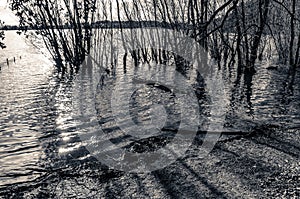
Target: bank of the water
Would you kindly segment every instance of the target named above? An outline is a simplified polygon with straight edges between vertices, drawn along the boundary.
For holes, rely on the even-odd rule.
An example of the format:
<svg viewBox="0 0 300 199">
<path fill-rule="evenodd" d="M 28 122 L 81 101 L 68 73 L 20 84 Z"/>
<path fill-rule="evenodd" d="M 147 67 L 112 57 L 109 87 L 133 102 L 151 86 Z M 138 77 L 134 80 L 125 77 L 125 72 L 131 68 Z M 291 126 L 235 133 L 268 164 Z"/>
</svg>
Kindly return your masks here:
<svg viewBox="0 0 300 199">
<path fill-rule="evenodd" d="M 257 72 L 250 83 L 243 77 L 237 84 L 235 77 L 229 78 L 228 71 L 222 71 L 226 83 L 225 88 L 230 105 L 228 109 L 225 130 L 229 132 L 237 132 L 237 135 L 223 136 L 209 155 L 205 159 L 199 158 L 203 136 L 199 133 L 186 156 L 163 169 L 147 174 L 129 174 L 111 170 L 91 156 L 78 135 L 89 125 L 89 121 L 78 120 L 74 114 L 74 104 L 81 102 L 80 106 L 85 110 L 87 103 L 93 103 L 92 94 L 87 90 L 79 90 L 83 88 L 94 88 L 92 84 L 96 74 L 92 62 L 86 61 L 78 76 L 71 81 L 59 80 L 56 76 L 52 62 L 37 48 L 40 44 L 31 42 L 11 32 L 6 34 L 8 48 L 0 52 L 0 60 L 1 67 L 0 76 L 0 194 L 9 198 L 43 198 L 47 197 L 66 198 L 70 197 L 85 198 L 131 198 L 169 198 L 181 196 L 182 198 L 225 197 L 295 197 L 299 192 L 299 143 L 300 137 L 299 126 L 299 84 L 294 84 L 292 94 L 284 84 L 287 77 L 287 66 L 278 66 L 276 70 L 268 70 L 268 64 L 262 63 L 257 65 Z M 166 93 L 154 92 L 147 101 L 135 94 L 136 103 L 132 107 L 138 113 L 143 112 L 150 105 L 151 99 L 157 100 Z M 113 130 L 109 121 L 112 117 L 109 111 L 98 112 L 100 121 L 104 119 L 108 129 Z M 126 77 L 130 78 L 134 75 L 151 69 L 141 67 L 127 70 Z M 104 86 L 114 80 L 112 72 L 98 88 L 102 85 L 105 92 L 112 92 Z M 125 76 L 122 66 L 116 73 L 119 78 Z M 139 91 L 144 94 L 152 89 Z M 150 120 L 146 116 L 142 116 L 142 120 Z M 299 72 L 295 80 L 299 82 Z M 81 96 L 80 100 L 74 98 L 74 96 Z M 161 75 L 169 75 L 163 71 Z"/>
</svg>

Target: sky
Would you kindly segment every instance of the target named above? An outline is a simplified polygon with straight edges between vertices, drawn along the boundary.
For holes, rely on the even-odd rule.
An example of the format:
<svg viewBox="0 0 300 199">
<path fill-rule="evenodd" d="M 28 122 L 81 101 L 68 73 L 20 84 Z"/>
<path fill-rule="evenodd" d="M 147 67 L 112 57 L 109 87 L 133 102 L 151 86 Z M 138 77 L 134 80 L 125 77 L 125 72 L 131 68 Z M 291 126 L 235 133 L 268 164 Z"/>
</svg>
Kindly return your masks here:
<svg viewBox="0 0 300 199">
<path fill-rule="evenodd" d="M 7 0 L 0 0 L 0 7 L 2 7 L 6 5 L 7 4 Z"/>
<path fill-rule="evenodd" d="M 8 5 L 7 0 L 0 0 L 0 20 L 5 22 L 6 25 L 18 25 L 18 20 L 17 18 L 8 7 Z"/>
</svg>

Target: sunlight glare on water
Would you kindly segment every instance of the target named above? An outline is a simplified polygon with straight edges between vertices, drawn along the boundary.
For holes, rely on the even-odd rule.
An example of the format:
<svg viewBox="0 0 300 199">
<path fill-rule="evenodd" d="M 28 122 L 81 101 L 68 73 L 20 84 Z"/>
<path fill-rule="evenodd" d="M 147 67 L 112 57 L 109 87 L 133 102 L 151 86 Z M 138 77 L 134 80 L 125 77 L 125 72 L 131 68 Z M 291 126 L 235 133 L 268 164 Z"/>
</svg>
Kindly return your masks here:
<svg viewBox="0 0 300 199">
<path fill-rule="evenodd" d="M 114 84 L 115 77 L 110 73 L 102 71 L 106 78 L 101 82 L 96 82 L 99 69 L 98 65 L 87 59 L 73 82 L 59 81 L 54 76 L 54 67 L 40 41 L 31 40 L 12 32 L 6 32 L 6 38 L 5 42 L 8 47 L 1 51 L 0 58 L 0 163 L 0 186 L 5 187 L 11 184 L 22 183 L 30 183 L 37 178 L 46 175 L 45 170 L 68 168 L 74 173 L 84 170 L 81 166 L 73 168 L 74 164 L 80 164 L 82 160 L 87 160 L 91 155 L 84 148 L 87 143 L 82 143 L 77 134 L 88 134 L 90 129 L 97 130 L 101 127 L 108 132 L 113 132 L 108 136 L 102 138 L 108 140 L 114 138 L 116 142 L 125 139 L 125 144 L 118 143 L 121 147 L 130 142 L 116 126 L 114 119 L 110 111 L 111 106 L 109 100 Z M 226 96 L 219 96 L 224 98 L 224 102 L 231 101 L 232 115 L 226 119 L 230 126 L 226 129 L 248 131 L 251 127 L 270 123 L 274 123 L 287 126 L 292 125 L 296 126 L 300 124 L 298 108 L 299 100 L 295 100 L 291 103 L 281 107 L 281 101 L 285 96 L 280 94 L 280 90 L 285 77 L 281 75 L 280 71 L 267 71 L 264 64 L 257 66 L 258 73 L 253 78 L 253 82 L 247 86 L 241 84 L 241 98 L 234 99 L 233 79 L 226 79 Z M 157 102 L 162 103 L 175 114 L 169 118 L 172 122 L 169 128 L 175 128 L 179 120 L 176 107 L 176 100 L 173 100 L 173 96 L 154 87 L 142 87 L 132 95 L 130 101 L 131 115 L 136 124 L 151 124 L 151 112 L 156 112 L 164 116 L 166 112 L 156 110 L 159 106 L 152 106 Z M 133 67 L 129 63 L 126 74 L 122 65 L 116 68 L 117 79 L 131 79 L 138 74 L 150 75 L 156 67 Z M 161 78 L 171 78 L 172 74 L 168 68 L 161 67 Z M 74 104 L 87 113 L 87 117 L 77 119 L 81 115 L 73 110 Z M 91 55 L 99 61 L 103 59 L 110 60 L 111 57 L 100 57 L 98 51 Z M 299 99 L 299 86 L 296 84 L 294 99 Z M 196 81 L 197 74 L 191 73 L 191 79 Z M 199 99 L 205 106 L 209 106 L 208 102 L 203 99 Z M 109 63 L 102 66 L 111 69 Z M 127 87 L 121 87 L 125 94 Z M 200 116 L 204 118 L 208 116 L 204 114 Z M 213 111 L 218 112 L 218 106 Z M 95 104 L 95 97 L 99 104 Z M 5 62 L 9 59 L 9 65 Z M 125 109 L 121 105 L 120 110 Z M 105 140 L 95 140 L 100 142 Z"/>
<path fill-rule="evenodd" d="M 42 123 L 47 120 L 45 106 L 46 104 L 44 96 L 44 92 L 48 85 L 48 80 L 49 76 L 52 72 L 51 66 L 51 62 L 46 58 L 36 49 L 25 41 L 24 37 L 17 36 L 16 32 L 6 32 L 6 38 L 4 41 L 8 47 L 0 52 L 0 65 L 1 69 L 0 74 L 0 124 L 0 186 L 6 184 L 15 183 L 32 180 L 38 176 L 38 172 L 34 171 L 38 164 L 43 152 L 39 139 L 42 135 Z M 8 59 L 9 65 L 7 65 L 6 59 Z"/>
</svg>

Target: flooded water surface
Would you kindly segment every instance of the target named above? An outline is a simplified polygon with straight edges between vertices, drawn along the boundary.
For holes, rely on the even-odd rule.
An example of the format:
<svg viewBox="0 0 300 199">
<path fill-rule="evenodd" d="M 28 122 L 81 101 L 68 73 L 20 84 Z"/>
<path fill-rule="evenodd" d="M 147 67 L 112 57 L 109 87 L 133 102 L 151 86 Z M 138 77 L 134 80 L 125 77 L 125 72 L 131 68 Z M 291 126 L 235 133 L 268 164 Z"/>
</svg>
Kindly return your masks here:
<svg viewBox="0 0 300 199">
<path fill-rule="evenodd" d="M 57 74 L 46 50 L 38 43 L 33 43 L 28 39 L 13 32 L 6 32 L 7 49 L 0 50 L 0 193 L 13 196 L 18 193 L 24 193 L 23 197 L 105 197 L 109 198 L 119 195 L 128 196 L 171 197 L 181 190 L 185 196 L 200 196 L 199 190 L 210 193 L 209 196 L 225 195 L 226 185 L 231 186 L 236 183 L 236 188 L 231 193 L 237 196 L 239 191 L 244 191 L 249 196 L 256 196 L 263 192 L 264 188 L 254 190 L 251 183 L 257 183 L 247 175 L 242 177 L 243 170 L 234 172 L 229 170 L 234 166 L 225 161 L 226 157 L 239 166 L 238 159 L 245 164 L 245 169 L 260 167 L 260 172 L 270 177 L 269 170 L 282 171 L 285 159 L 291 167 L 290 171 L 295 172 L 295 183 L 297 176 L 297 166 L 299 143 L 293 136 L 299 136 L 300 118 L 300 91 L 299 84 L 293 85 L 292 89 L 288 90 L 289 86 L 285 85 L 287 66 L 280 66 L 275 70 L 268 70 L 268 62 L 258 63 L 256 74 L 249 79 L 246 75 L 239 79 L 228 70 L 217 72 L 223 76 L 225 93 L 223 101 L 226 105 L 226 114 L 221 141 L 227 140 L 226 133 L 240 132 L 246 134 L 254 131 L 263 132 L 275 131 L 275 135 L 285 131 L 293 132 L 292 137 L 285 137 L 284 141 L 290 141 L 293 151 L 289 152 L 287 143 L 282 142 L 277 146 L 273 141 L 259 141 L 261 146 L 263 142 L 268 150 L 253 146 L 254 141 L 245 140 L 244 156 L 234 157 L 234 150 L 242 146 L 220 146 L 209 157 L 209 162 L 204 164 L 203 168 L 199 168 L 202 163 L 197 148 L 203 138 L 201 133 L 197 135 L 188 153 L 188 159 L 181 159 L 166 168 L 147 174 L 125 174 L 119 171 L 109 169 L 89 152 L 89 144 L 82 139 L 101 128 L 105 135 L 99 141 L 105 149 L 108 140 L 119 148 L 124 147 L 129 151 L 142 152 L 154 150 L 168 144 L 175 136 L 174 130 L 178 129 L 181 121 L 180 102 L 174 94 L 174 89 L 155 84 L 155 82 L 173 80 L 175 71 L 171 66 L 155 66 L 150 63 L 136 66 L 131 62 L 126 65 L 106 66 L 99 63 L 102 58 L 96 52 L 87 58 L 78 74 L 70 78 L 58 78 Z M 198 118 L 188 118 L 189 122 L 194 119 L 201 121 L 198 127 L 199 132 L 207 130 L 206 122 L 209 118 L 210 97 L 207 89 L 195 71 L 188 69 L 186 75 L 194 90 L 196 99 L 199 103 Z M 140 82 L 134 91 L 125 83 L 135 79 Z M 140 128 L 150 129 L 149 134 L 141 131 L 142 141 L 131 131 L 139 131 Z M 215 181 L 221 173 L 224 180 L 231 179 L 223 184 Z M 116 89 L 119 93 L 117 98 L 113 99 L 113 110 L 111 101 Z M 261 162 L 255 162 L 256 154 L 261 153 Z M 154 81 L 143 82 L 139 80 L 140 76 Z M 164 128 L 164 131 L 152 131 L 156 127 Z M 279 159 L 268 162 L 270 155 Z M 193 110 L 186 110 L 188 115 L 194 115 Z M 7 193 L 8 189 L 17 190 L 16 193 Z M 192 186 L 185 187 L 185 180 Z M 258 153 L 250 152 L 253 147 Z M 299 83 L 299 72 L 296 78 Z M 206 171 L 211 172 L 211 178 Z M 279 184 L 286 180 L 279 180 Z M 121 100 L 126 100 L 125 105 Z"/>
</svg>

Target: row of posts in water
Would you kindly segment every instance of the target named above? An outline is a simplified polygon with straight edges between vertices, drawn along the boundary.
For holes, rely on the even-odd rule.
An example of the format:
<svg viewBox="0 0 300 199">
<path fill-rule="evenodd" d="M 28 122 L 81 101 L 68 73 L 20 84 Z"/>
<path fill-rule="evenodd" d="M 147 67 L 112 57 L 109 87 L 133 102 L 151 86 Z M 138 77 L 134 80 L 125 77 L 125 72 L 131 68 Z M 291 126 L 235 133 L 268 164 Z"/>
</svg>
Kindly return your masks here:
<svg viewBox="0 0 300 199">
<path fill-rule="evenodd" d="M 7 57 L 6 62 L 7 66 L 9 66 L 12 61 L 15 63 L 16 63 L 16 59 L 18 58 L 14 57 L 13 56 L 13 60 L 11 60 L 8 58 Z M 22 59 L 22 56 L 20 56 L 19 59 Z M 1 69 L 1 64 L 0 66 L 0 71 Z"/>
</svg>

